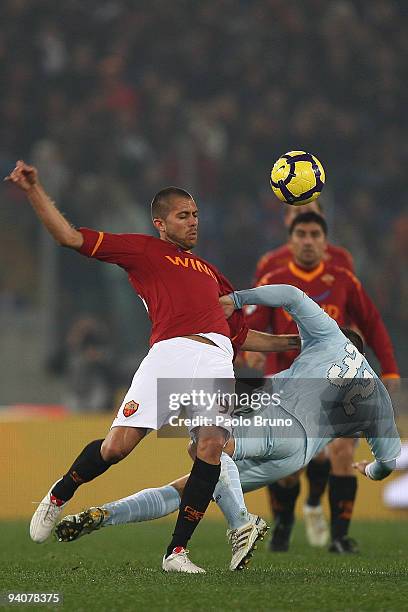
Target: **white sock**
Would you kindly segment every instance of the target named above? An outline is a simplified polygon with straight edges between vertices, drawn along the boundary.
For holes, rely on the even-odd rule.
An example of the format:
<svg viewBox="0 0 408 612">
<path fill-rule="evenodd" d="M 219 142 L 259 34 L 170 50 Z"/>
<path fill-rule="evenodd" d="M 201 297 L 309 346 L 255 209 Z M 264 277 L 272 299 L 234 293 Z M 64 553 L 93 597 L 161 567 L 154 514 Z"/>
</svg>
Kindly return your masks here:
<svg viewBox="0 0 408 612">
<path fill-rule="evenodd" d="M 221 472 L 219 480 L 215 488 L 213 497 L 223 513 L 229 525 L 229 529 L 238 529 L 247 523 L 249 519 L 249 514 L 246 507 L 239 477 L 239 473 L 236 464 L 226 453 L 222 453 L 221 458 Z"/>
<path fill-rule="evenodd" d="M 177 490 L 173 486 L 167 485 L 162 487 L 146 489 L 122 499 L 103 505 L 103 508 L 109 512 L 109 516 L 103 521 L 103 525 L 114 525 L 151 520 L 165 516 L 175 511 L 179 508 L 180 500 L 180 496 Z"/>
</svg>

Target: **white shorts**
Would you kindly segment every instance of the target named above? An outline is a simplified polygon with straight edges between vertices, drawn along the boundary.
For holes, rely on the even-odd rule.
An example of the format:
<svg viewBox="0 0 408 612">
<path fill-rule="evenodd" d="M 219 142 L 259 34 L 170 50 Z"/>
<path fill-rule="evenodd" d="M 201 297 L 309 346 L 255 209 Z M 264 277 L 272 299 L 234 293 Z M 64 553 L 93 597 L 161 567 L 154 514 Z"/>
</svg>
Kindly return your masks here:
<svg viewBox="0 0 408 612">
<path fill-rule="evenodd" d="M 221 422 L 222 418 L 208 422 L 199 417 L 214 417 L 214 413 L 225 415 L 226 407 L 213 400 L 214 408 L 208 412 L 208 404 L 192 405 L 188 398 L 195 392 L 202 389 L 204 394 L 199 397 L 208 399 L 206 394 L 217 395 L 219 390 L 223 394 L 233 394 L 235 389 L 234 372 L 232 363 L 233 353 L 231 342 L 227 337 L 217 334 L 201 334 L 217 342 L 217 347 L 186 338 L 178 337 L 161 341 L 153 345 L 136 372 L 111 428 L 120 426 L 137 427 L 158 430 L 165 425 L 170 424 L 180 429 L 179 424 L 185 424 L 190 431 L 201 425 L 218 425 L 230 431 L 229 427 Z M 189 418 L 196 423 L 190 425 L 188 421 L 180 423 L 177 418 L 184 405 L 187 419 Z M 180 397 L 181 405 L 176 399 L 185 394 L 184 400 Z"/>
</svg>

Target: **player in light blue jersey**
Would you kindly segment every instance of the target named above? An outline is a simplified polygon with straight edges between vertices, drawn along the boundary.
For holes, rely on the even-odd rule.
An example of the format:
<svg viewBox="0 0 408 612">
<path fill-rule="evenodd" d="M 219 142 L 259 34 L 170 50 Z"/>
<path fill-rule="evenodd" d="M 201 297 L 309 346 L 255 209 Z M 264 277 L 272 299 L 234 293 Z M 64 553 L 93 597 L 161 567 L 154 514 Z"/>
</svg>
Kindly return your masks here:
<svg viewBox="0 0 408 612">
<path fill-rule="evenodd" d="M 302 350 L 289 369 L 273 376 L 259 393 L 270 398 L 269 404 L 249 416 L 240 417 L 221 459 L 221 476 L 214 493 L 214 498 L 226 517 L 230 528 L 228 534 L 233 550 L 231 569 L 239 569 L 245 565 L 253 551 L 254 543 L 246 541 L 246 530 L 250 517 L 238 485 L 233 479 L 233 470 L 229 469 L 232 457 L 238 467 L 243 492 L 255 490 L 286 476 L 305 466 L 315 454 L 334 438 L 356 435 L 363 432 L 375 457 L 373 462 L 360 462 L 355 468 L 372 480 L 381 480 L 391 473 L 400 450 L 400 439 L 396 428 L 391 400 L 384 386 L 363 356 L 329 316 L 312 300 L 297 288 L 286 285 L 274 285 L 236 292 L 221 299 L 227 318 L 235 310 L 247 304 L 259 304 L 275 307 L 282 306 L 293 318 L 297 324 L 301 338 Z M 163 487 L 144 490 L 123 499 L 67 517 L 60 522 L 56 530 L 59 541 L 71 541 L 102 526 L 148 520 L 169 514 L 177 509 L 187 476 Z"/>
<path fill-rule="evenodd" d="M 279 408 L 290 415 L 304 431 L 304 465 L 333 438 L 354 436 L 362 432 L 367 439 L 375 458 L 374 462 L 367 466 L 365 473 L 369 478 L 377 480 L 386 477 L 395 466 L 395 460 L 400 451 L 400 439 L 396 428 L 391 400 L 385 387 L 363 356 L 338 327 L 337 323 L 299 289 L 286 285 L 274 285 L 232 293 L 235 309 L 247 304 L 260 304 L 275 307 L 282 306 L 294 319 L 298 327 L 302 344 L 301 352 L 290 368 L 273 376 L 263 390 L 270 388 L 279 393 L 281 403 Z M 249 458 L 248 451 L 250 433 L 246 430 L 243 438 L 240 431 L 233 432 L 236 443 L 233 458 L 238 461 Z M 298 448 L 300 437 L 287 431 L 288 437 L 296 439 Z M 276 412 L 276 407 L 270 406 L 264 412 Z M 273 445 L 268 456 L 274 456 Z M 240 466 L 240 475 L 247 471 Z M 232 310 L 231 306 L 226 307 L 228 313 Z M 253 443 L 250 452 L 255 452 Z"/>
</svg>

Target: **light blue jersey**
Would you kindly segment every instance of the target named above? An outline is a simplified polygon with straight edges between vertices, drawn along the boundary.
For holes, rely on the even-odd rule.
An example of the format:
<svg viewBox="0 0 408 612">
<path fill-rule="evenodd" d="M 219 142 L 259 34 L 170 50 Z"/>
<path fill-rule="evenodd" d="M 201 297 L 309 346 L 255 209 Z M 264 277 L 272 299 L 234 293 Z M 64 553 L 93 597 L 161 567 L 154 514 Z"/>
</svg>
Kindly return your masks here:
<svg viewBox="0 0 408 612">
<path fill-rule="evenodd" d="M 252 415 L 250 427 L 240 426 L 234 430 L 236 448 L 234 456 L 240 471 L 243 488 L 250 490 L 294 472 L 310 461 L 330 440 L 340 437 L 350 437 L 362 432 L 367 439 L 376 460 L 370 475 L 374 477 L 392 469 L 394 461 L 400 452 L 400 438 L 395 424 L 392 404 L 387 391 L 365 358 L 341 331 L 336 322 L 302 291 L 289 285 L 270 285 L 231 294 L 237 309 L 249 303 L 284 308 L 297 323 L 303 349 L 290 368 L 273 376 L 263 389 L 266 394 L 279 393 L 281 403 L 278 407 L 271 404 L 262 411 L 262 417 L 272 419 L 287 416 L 293 423 L 282 430 L 268 425 L 256 426 L 257 415 Z"/>
</svg>

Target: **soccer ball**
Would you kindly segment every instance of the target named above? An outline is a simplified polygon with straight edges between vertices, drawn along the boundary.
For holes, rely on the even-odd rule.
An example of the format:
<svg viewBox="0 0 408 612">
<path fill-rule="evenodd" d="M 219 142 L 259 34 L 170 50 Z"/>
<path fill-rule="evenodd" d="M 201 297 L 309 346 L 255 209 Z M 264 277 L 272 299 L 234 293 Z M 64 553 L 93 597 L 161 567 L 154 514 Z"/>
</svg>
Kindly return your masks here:
<svg viewBox="0 0 408 612">
<path fill-rule="evenodd" d="M 316 200 L 319 196 L 325 184 L 325 172 L 321 163 L 315 156 L 310 153 L 302 151 L 292 151 L 285 154 L 278 159 L 271 170 L 270 184 L 274 193 L 281 201 L 292 205 L 299 206 Z"/>
</svg>

